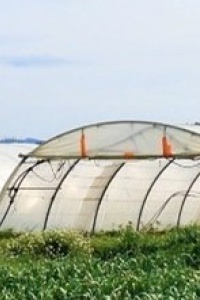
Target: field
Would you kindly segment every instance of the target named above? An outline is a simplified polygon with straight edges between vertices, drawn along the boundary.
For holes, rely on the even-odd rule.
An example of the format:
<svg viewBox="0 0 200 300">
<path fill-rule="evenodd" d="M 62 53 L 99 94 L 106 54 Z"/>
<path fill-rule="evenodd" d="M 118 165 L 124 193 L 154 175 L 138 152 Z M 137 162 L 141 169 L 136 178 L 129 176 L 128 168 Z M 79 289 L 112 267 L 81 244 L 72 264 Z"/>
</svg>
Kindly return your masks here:
<svg viewBox="0 0 200 300">
<path fill-rule="evenodd" d="M 155 299 L 164 299 L 168 300 L 177 299 L 187 300 L 200 299 L 200 227 L 194 226 L 162 232 L 153 231 L 136 233 L 129 225 L 127 228 L 121 229 L 117 232 L 100 233 L 90 237 L 76 232 L 62 231 L 52 231 L 40 233 L 16 233 L 11 230 L 0 232 L 0 292 L 0 299 L 38 300 L 43 299 L 47 300 L 54 299 L 58 300 L 71 299 L 125 300 L 132 299 L 140 300 Z"/>
</svg>

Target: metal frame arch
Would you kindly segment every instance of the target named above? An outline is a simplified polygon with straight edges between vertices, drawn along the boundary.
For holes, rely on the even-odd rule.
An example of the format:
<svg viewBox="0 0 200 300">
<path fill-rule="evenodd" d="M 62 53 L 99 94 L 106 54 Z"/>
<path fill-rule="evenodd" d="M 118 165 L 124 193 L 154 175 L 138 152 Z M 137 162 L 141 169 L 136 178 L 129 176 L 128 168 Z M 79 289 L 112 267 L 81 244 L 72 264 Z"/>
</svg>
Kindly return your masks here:
<svg viewBox="0 0 200 300">
<path fill-rule="evenodd" d="M 0 204 L 3 199 L 4 195 L 7 190 L 7 188 L 17 172 L 23 164 L 26 161 L 27 157 L 23 157 L 21 160 L 14 169 L 10 176 L 9 176 L 2 189 L 0 193 Z"/>
<path fill-rule="evenodd" d="M 115 177 L 124 166 L 125 164 L 125 162 L 124 162 L 120 164 L 110 177 L 102 192 L 97 205 L 94 216 L 91 232 L 91 234 L 94 234 L 95 230 L 98 217 L 98 215 L 101 205 L 102 202 L 106 192 L 108 189 L 110 185 L 114 179 Z"/>
<path fill-rule="evenodd" d="M 84 130 L 93 127 L 97 127 L 106 125 L 123 124 L 143 124 L 155 126 L 159 126 L 165 128 L 171 128 L 185 132 L 192 133 L 195 135 L 200 136 L 200 133 L 198 133 L 189 129 L 184 128 L 179 126 L 172 125 L 167 123 L 157 122 L 152 121 L 132 120 L 118 120 L 120 121 L 115 121 L 99 122 L 83 126 L 78 127 L 64 132 L 57 135 L 42 143 L 37 147 L 33 151 L 29 152 L 29 154 L 34 152 L 42 146 L 49 143 L 54 140 L 61 137 L 72 133 L 80 130 Z"/>
<path fill-rule="evenodd" d="M 177 227 L 181 226 L 180 225 L 182 214 L 187 198 L 192 188 L 200 176 L 200 172 L 198 172 L 195 176 L 192 181 L 188 187 L 188 189 L 187 189 L 182 201 L 180 208 L 180 210 L 178 214 L 177 223 Z"/>
<path fill-rule="evenodd" d="M 18 192 L 21 185 L 28 174 L 37 166 L 43 163 L 48 161 L 45 160 L 37 160 L 33 165 L 29 167 L 25 170 L 17 177 L 12 186 L 9 190 L 9 194 L 10 200 L 6 210 L 0 222 L 0 227 L 1 227 L 7 216 Z M 19 169 L 26 160 L 29 157 L 23 157 L 23 158 L 8 180 L 2 192 L 1 196 L 1 200 L 2 200 L 6 190 L 8 190 L 8 186 L 14 176 Z M 13 194 L 11 194 L 12 192 L 13 190 Z"/>
<path fill-rule="evenodd" d="M 165 170 L 171 165 L 175 158 L 174 158 L 170 160 L 166 163 L 166 164 L 158 173 L 153 180 L 148 189 L 143 199 L 142 204 L 140 208 L 140 209 L 137 222 L 136 229 L 138 232 L 140 229 L 140 224 L 144 209 L 146 203 L 148 199 L 148 197 L 156 183 Z"/>
<path fill-rule="evenodd" d="M 17 172 L 23 164 L 26 161 L 27 157 L 23 157 L 17 166 L 16 166 L 14 170 L 7 180 L 0 194 L 0 203 L 2 202 L 5 194 L 10 183 L 14 177 Z M 10 201 L 6 209 L 0 222 L 0 226 L 1 226 L 10 208 L 9 206 L 11 206 L 11 205 Z"/>
<path fill-rule="evenodd" d="M 80 160 L 81 159 L 77 159 L 70 167 L 66 172 L 62 178 L 61 179 L 57 186 L 57 187 L 52 196 L 46 213 L 44 222 L 43 229 L 44 231 L 47 228 L 49 216 L 54 202 L 56 198 L 57 194 L 63 183 L 67 177 L 75 167 L 78 163 Z"/>
<path fill-rule="evenodd" d="M 35 149 L 31 151 L 30 151 L 28 155 L 32 157 L 36 156 L 37 158 L 37 153 L 42 147 L 47 145 L 50 146 L 52 142 L 56 141 L 56 140 L 79 131 L 86 131 L 91 128 L 97 128 L 101 126 L 112 125 L 126 124 L 135 125 L 133 124 L 140 125 L 149 125 L 152 129 L 152 127 L 156 127 L 160 129 L 161 131 L 163 130 L 167 130 L 168 128 L 176 130 L 180 132 L 190 133 L 194 136 L 200 137 L 200 133 L 196 132 L 191 129 L 184 128 L 184 127 L 167 124 L 159 122 L 147 121 L 126 120 L 121 120 L 119 121 L 101 122 L 83 126 L 73 129 L 57 135 L 50 139 L 44 142 Z M 80 157 L 77 155 L 73 156 L 65 157 L 67 158 L 75 159 Z M 56 159 L 56 156 L 51 157 L 49 156 L 50 160 L 51 158 Z M 180 158 L 182 158 L 182 155 L 180 155 Z M 98 156 L 95 157 L 97 160 Z M 177 157 L 179 157 L 178 154 Z M 195 156 L 197 155 L 196 153 Z"/>
<path fill-rule="evenodd" d="M 157 219 L 163 212 L 166 207 L 170 202 L 171 200 L 177 196 L 182 195 L 184 195 L 184 191 L 178 191 L 176 192 L 175 192 L 168 197 L 167 198 L 163 204 L 159 209 L 153 216 L 147 224 L 148 226 L 148 224 L 150 225 L 153 223 L 151 222 L 155 222 Z"/>
</svg>

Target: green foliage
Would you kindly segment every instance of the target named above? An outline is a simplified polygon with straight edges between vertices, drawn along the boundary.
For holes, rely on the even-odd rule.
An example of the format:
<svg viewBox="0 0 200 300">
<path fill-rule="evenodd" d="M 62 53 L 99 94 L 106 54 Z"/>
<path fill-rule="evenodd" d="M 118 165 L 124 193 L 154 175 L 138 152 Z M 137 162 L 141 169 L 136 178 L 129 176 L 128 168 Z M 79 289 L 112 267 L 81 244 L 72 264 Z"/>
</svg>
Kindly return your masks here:
<svg viewBox="0 0 200 300">
<path fill-rule="evenodd" d="M 104 233 L 98 234 L 91 238 L 91 244 L 93 248 L 95 254 L 103 259 L 107 259 L 112 257 L 118 254 L 126 254 L 132 256 L 136 256 L 140 254 L 146 254 L 155 252 L 158 250 L 160 251 L 164 246 L 163 236 L 159 233 L 155 231 L 147 232 L 136 232 L 130 225 L 121 229 L 117 234 L 109 232 L 110 233 Z"/>
<path fill-rule="evenodd" d="M 0 246 L 3 251 L 0 260 L 0 300 L 12 299 L 29 300 L 69 300 L 73 299 L 104 300 L 127 300 L 131 299 L 140 300 L 184 300 L 200 300 L 200 227 L 195 226 L 163 232 L 135 232 L 130 225 L 126 228 L 120 228 L 119 232 L 99 233 L 89 238 L 76 232 L 60 231 L 51 231 L 40 233 L 26 233 L 14 234 L 9 237 L 0 236 Z"/>
<path fill-rule="evenodd" d="M 2 231 L 0 231 L 0 240 L 14 238 L 19 236 L 20 235 L 22 234 L 19 232 L 14 231 L 12 228 L 9 228 L 9 229 Z"/>
<path fill-rule="evenodd" d="M 165 234 L 168 245 L 169 246 L 177 247 L 178 246 L 184 246 L 189 244 L 193 244 L 199 242 L 200 242 L 200 227 L 195 225 L 191 226 L 188 226 L 183 228 L 173 229 Z"/>
<path fill-rule="evenodd" d="M 72 231 L 58 230 L 53 230 L 55 231 L 50 231 L 34 233 L 25 233 L 20 235 L 16 238 L 12 239 L 8 242 L 6 247 L 8 252 L 14 255 L 21 255 L 42 256 L 51 257 L 64 256 L 70 254 L 77 255 L 90 254 L 91 250 L 89 240 L 85 238 L 80 234 L 76 232 Z"/>
</svg>

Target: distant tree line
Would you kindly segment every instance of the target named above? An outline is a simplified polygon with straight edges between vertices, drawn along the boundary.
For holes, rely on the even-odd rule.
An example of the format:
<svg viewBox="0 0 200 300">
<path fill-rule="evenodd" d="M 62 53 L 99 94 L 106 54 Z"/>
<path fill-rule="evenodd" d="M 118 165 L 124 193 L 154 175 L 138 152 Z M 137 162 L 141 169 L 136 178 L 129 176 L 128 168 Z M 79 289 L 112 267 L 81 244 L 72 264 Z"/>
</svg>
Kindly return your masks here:
<svg viewBox="0 0 200 300">
<path fill-rule="evenodd" d="M 14 143 L 27 144 L 41 144 L 43 141 L 39 139 L 28 137 L 26 138 L 22 138 L 24 139 L 18 138 L 4 138 L 0 139 L 0 143 L 3 144 L 10 144 Z"/>
</svg>

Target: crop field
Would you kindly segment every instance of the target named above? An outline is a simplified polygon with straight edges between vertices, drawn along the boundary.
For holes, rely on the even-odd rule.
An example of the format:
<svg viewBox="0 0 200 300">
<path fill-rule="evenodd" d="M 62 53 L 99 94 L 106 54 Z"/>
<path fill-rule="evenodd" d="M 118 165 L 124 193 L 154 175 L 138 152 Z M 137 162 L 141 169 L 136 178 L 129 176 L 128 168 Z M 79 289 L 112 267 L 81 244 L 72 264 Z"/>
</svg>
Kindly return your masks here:
<svg viewBox="0 0 200 300">
<path fill-rule="evenodd" d="M 18 233 L 11 230 L 0 232 L 0 299 L 38 300 L 43 299 L 48 300 L 52 299 L 59 300 L 69 299 L 108 300 L 123 300 L 134 299 L 139 300 L 158 299 L 175 300 L 179 299 L 186 300 L 200 299 L 200 227 L 194 226 L 162 232 L 150 231 L 137 233 L 129 225 L 127 228 L 121 229 L 117 232 L 100 233 L 90 237 L 76 232 L 59 230 L 39 233 Z"/>
</svg>

